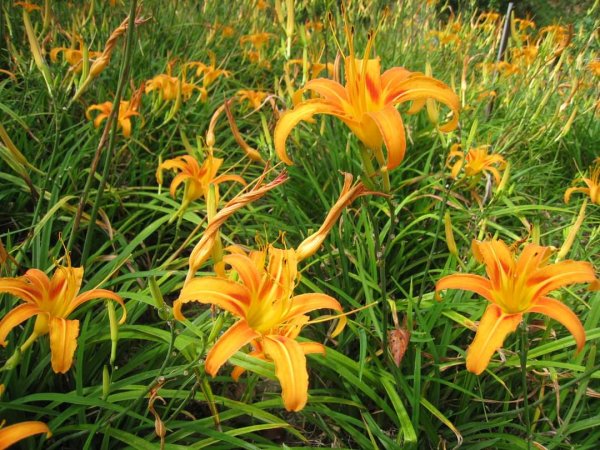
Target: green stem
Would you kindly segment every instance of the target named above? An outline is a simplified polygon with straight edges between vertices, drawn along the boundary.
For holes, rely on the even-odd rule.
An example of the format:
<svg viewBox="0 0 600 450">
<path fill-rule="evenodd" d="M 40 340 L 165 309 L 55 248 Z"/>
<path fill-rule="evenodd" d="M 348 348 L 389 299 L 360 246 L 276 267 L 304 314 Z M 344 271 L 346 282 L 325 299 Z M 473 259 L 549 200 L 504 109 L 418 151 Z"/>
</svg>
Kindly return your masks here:
<svg viewBox="0 0 600 450">
<path fill-rule="evenodd" d="M 120 75 L 109 121 L 112 117 L 111 130 L 108 145 L 105 152 L 105 157 L 102 177 L 97 192 L 90 216 L 89 226 L 87 232 L 81 257 L 81 262 L 82 266 L 86 262 L 95 229 L 95 223 L 107 178 L 110 167 L 110 163 L 115 145 L 118 121 L 116 119 L 119 112 L 121 99 L 126 85 L 129 74 L 133 46 L 135 33 L 135 18 L 137 6 L 137 0 L 132 0 L 130 10 L 128 22 L 126 42 L 124 55 L 120 70 Z M 81 199 L 80 206 L 77 213 L 80 219 L 83 207 L 85 204 L 93 178 L 94 173 L 90 172 L 84 193 Z M 68 244 L 72 244 L 72 240 L 76 231 L 75 224 Z M 99 146 L 97 153 L 99 158 L 99 154 L 101 147 Z"/>
<path fill-rule="evenodd" d="M 521 350 L 520 354 L 521 372 L 521 377 L 523 393 L 523 412 L 527 433 L 526 438 L 527 444 L 527 448 L 531 449 L 531 424 L 529 410 L 529 404 L 527 382 L 527 361 L 528 343 L 527 324 L 525 320 L 520 324 L 520 338 Z"/>
</svg>

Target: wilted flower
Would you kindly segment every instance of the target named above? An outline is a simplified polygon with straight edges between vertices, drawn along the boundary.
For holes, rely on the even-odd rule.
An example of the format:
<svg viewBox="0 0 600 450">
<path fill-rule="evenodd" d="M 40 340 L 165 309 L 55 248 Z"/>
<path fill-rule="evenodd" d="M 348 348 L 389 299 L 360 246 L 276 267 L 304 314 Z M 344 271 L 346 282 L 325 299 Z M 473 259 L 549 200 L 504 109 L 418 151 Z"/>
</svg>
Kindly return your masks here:
<svg viewBox="0 0 600 450">
<path fill-rule="evenodd" d="M 472 248 L 476 260 L 485 265 L 488 278 L 471 274 L 455 274 L 444 277 L 436 283 L 436 296 L 439 291 L 450 289 L 460 289 L 477 293 L 490 302 L 481 319 L 473 342 L 467 351 L 466 364 L 467 370 L 479 375 L 485 370 L 494 352 L 501 347 L 507 335 L 515 331 L 525 313 L 541 313 L 562 323 L 571 333 L 575 339 L 578 351 L 583 348 L 585 341 L 585 331 L 578 317 L 560 301 L 546 296 L 550 292 L 564 286 L 576 283 L 597 282 L 593 267 L 589 262 L 574 261 L 570 260 L 548 265 L 549 259 L 553 252 L 551 248 L 527 243 L 518 257 L 503 241 L 494 239 L 487 241 L 473 241 Z"/>
</svg>

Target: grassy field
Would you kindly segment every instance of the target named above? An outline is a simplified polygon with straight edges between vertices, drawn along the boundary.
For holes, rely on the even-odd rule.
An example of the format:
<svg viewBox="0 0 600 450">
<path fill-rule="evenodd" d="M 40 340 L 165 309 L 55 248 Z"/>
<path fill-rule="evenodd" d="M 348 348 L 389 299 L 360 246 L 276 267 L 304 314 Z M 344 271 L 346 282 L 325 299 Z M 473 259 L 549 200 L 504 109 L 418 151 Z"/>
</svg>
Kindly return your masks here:
<svg viewBox="0 0 600 450">
<path fill-rule="evenodd" d="M 576 10 L 576 19 L 555 24 L 462 5 L 455 10 L 442 2 L 361 0 L 348 2 L 272 0 L 206 1 L 175 0 L 54 2 L 38 0 L 36 5 L 4 1 L 0 7 L 0 277 L 0 421 L 0 449 L 23 437 L 19 448 L 76 449 L 400 448 L 595 449 L 600 439 L 600 293 L 595 271 L 600 260 L 600 3 Z"/>
</svg>

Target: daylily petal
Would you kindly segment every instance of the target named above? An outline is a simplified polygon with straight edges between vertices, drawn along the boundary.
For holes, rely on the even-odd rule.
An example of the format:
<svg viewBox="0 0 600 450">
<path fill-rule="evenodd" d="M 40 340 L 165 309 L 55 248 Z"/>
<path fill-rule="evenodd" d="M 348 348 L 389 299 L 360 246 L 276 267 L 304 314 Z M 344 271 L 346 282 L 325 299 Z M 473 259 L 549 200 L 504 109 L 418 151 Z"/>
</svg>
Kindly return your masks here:
<svg viewBox="0 0 600 450">
<path fill-rule="evenodd" d="M 321 354 L 325 355 L 326 353 L 326 347 L 322 344 L 314 342 L 302 342 L 300 343 L 299 343 L 302 350 L 305 355 L 310 354 Z"/>
<path fill-rule="evenodd" d="M 347 102 L 349 102 L 346 90 L 338 83 L 330 79 L 318 78 L 307 82 L 305 86 L 294 94 L 294 100 L 293 102 L 296 106 L 300 101 L 301 95 L 304 91 L 309 90 L 313 91 L 320 95 L 325 100 L 329 102 L 338 104 L 340 109 L 348 112 L 351 111 L 351 105 Z"/>
<path fill-rule="evenodd" d="M 505 314 L 499 307 L 494 304 L 490 304 L 486 309 L 480 321 L 474 341 L 467 350 L 466 365 L 467 370 L 478 375 L 482 373 L 487 367 L 492 356 L 502 345 L 507 335 L 515 331 L 522 319 L 522 314 Z"/>
<path fill-rule="evenodd" d="M 404 158 L 406 147 L 406 141 L 403 121 L 398 111 L 391 105 L 389 105 L 380 110 L 368 113 L 368 116 L 371 117 L 377 126 L 387 149 L 388 158 L 387 169 L 391 170 L 398 166 Z"/>
<path fill-rule="evenodd" d="M 274 135 L 275 150 L 279 158 L 287 164 L 292 165 L 293 163 L 287 154 L 285 147 L 286 140 L 292 130 L 300 121 L 309 119 L 316 114 L 329 114 L 337 116 L 342 116 L 346 113 L 337 106 L 328 102 L 319 100 L 309 100 L 298 105 L 292 109 L 284 113 L 280 118 L 275 128 Z"/>
<path fill-rule="evenodd" d="M 546 315 L 556 320 L 565 326 L 574 337 L 577 345 L 577 352 L 581 351 L 585 343 L 586 337 L 585 331 L 581 322 L 574 312 L 564 304 L 558 300 L 547 297 L 543 297 L 534 304 L 527 312 L 540 313 Z"/>
<path fill-rule="evenodd" d="M 300 316 L 312 311 L 319 309 L 331 309 L 340 312 L 344 311 L 341 305 L 335 298 L 328 295 L 320 293 L 309 293 L 298 295 L 292 298 L 292 306 L 289 311 L 284 320 L 285 321 L 289 320 L 295 317 Z"/>
<path fill-rule="evenodd" d="M 544 267 L 536 271 L 528 281 L 528 284 L 540 286 L 536 291 L 536 296 L 542 296 L 551 291 L 570 284 L 592 282 L 596 279 L 594 269 L 591 263 L 580 261 L 567 260 Z"/>
<path fill-rule="evenodd" d="M 237 273 L 243 285 L 244 285 L 248 288 L 250 292 L 257 292 L 261 281 L 261 276 L 257 269 L 257 268 L 253 261 L 245 254 L 230 254 L 223 257 L 223 262 L 231 266 Z"/>
<path fill-rule="evenodd" d="M 214 377 L 222 365 L 241 348 L 255 339 L 259 338 L 260 334 L 250 328 L 245 320 L 240 320 L 227 330 L 217 341 L 208 353 L 205 362 L 205 371 L 209 374 Z"/>
<path fill-rule="evenodd" d="M 27 302 L 34 303 L 37 298 L 32 291 L 32 286 L 26 282 L 21 278 L 2 278 L 0 281 L 0 293 L 7 293 L 17 297 Z"/>
<path fill-rule="evenodd" d="M 213 184 L 217 185 L 221 183 L 226 181 L 230 181 L 237 182 L 245 186 L 247 185 L 246 181 L 240 176 L 236 175 L 229 175 L 225 174 L 214 178 L 212 181 Z"/>
<path fill-rule="evenodd" d="M 435 289 L 438 296 L 439 291 L 449 289 L 459 289 L 477 293 L 492 303 L 494 301 L 491 292 L 491 285 L 489 280 L 479 275 L 465 274 L 452 274 L 444 277 L 437 282 Z"/>
<path fill-rule="evenodd" d="M 580 192 L 585 194 L 589 196 L 590 194 L 590 190 L 589 188 L 577 187 L 571 187 L 566 190 L 564 196 L 564 202 L 568 204 L 570 200 L 571 195 L 575 192 Z"/>
<path fill-rule="evenodd" d="M 203 277 L 192 279 L 184 285 L 179 297 L 173 304 L 173 311 L 174 317 L 178 320 L 183 320 L 184 317 L 181 311 L 182 306 L 190 301 L 194 301 L 205 304 L 213 304 L 239 317 L 245 317 L 251 294 L 247 287 L 229 280 L 215 277 Z"/>
<path fill-rule="evenodd" d="M 396 104 L 413 100 L 433 99 L 447 105 L 452 111 L 453 115 L 451 120 L 447 123 L 439 127 L 440 131 L 446 132 L 455 129 L 458 123 L 458 111 L 460 107 L 460 101 L 457 95 L 444 83 L 433 78 L 417 74 L 410 77 L 394 86 L 394 89 L 387 93 L 387 97 L 390 103 Z"/>
<path fill-rule="evenodd" d="M 92 289 L 81 294 L 76 297 L 72 302 L 67 312 L 67 316 L 81 305 L 86 302 L 96 299 L 108 299 L 116 301 L 122 308 L 123 310 L 122 316 L 118 324 L 122 324 L 125 322 L 127 313 L 125 305 L 122 297 L 115 293 L 111 291 L 104 289 Z"/>
<path fill-rule="evenodd" d="M 5 347 L 7 344 L 6 338 L 10 331 L 17 326 L 34 315 L 41 313 L 41 311 L 37 305 L 27 303 L 25 304 L 21 304 L 10 311 L 4 316 L 0 322 L 0 345 Z"/>
<path fill-rule="evenodd" d="M 280 382 L 282 389 L 282 397 L 285 408 L 289 411 L 300 411 L 306 404 L 308 397 L 308 375 L 306 367 L 306 358 L 301 346 L 297 341 L 281 336 L 272 335 L 274 336 L 266 336 L 263 341 L 264 349 L 266 356 L 273 361 L 275 365 L 275 373 Z"/>
<path fill-rule="evenodd" d="M 47 425 L 38 421 L 27 421 L 0 428 L 0 450 L 3 450 L 8 448 L 14 444 L 26 438 L 37 434 L 46 433 L 46 437 L 50 437 L 51 433 Z"/>
<path fill-rule="evenodd" d="M 49 332 L 51 356 L 51 361 L 52 367 L 55 373 L 65 373 L 71 368 L 74 354 L 77 344 L 77 339 L 79 332 L 79 320 L 67 320 L 62 318 L 50 317 L 49 324 Z"/>
</svg>

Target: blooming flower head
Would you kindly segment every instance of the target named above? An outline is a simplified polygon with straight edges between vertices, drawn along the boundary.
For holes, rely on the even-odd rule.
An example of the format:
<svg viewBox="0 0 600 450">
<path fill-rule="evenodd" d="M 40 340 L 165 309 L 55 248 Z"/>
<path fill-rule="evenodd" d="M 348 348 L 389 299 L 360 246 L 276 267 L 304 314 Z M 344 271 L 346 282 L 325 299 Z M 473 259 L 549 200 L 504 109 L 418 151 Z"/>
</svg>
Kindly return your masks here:
<svg viewBox="0 0 600 450">
<path fill-rule="evenodd" d="M 513 48 L 511 51 L 513 60 L 517 61 L 521 63 L 526 66 L 531 65 L 535 60 L 538 54 L 538 47 L 534 45 L 527 45 L 529 46 L 524 46 L 520 48 Z"/>
<path fill-rule="evenodd" d="M 76 340 L 79 333 L 79 320 L 68 320 L 68 316 L 77 308 L 90 300 L 103 298 L 117 301 L 123 308 L 122 324 L 126 317 L 125 306 L 121 297 L 113 292 L 105 289 L 93 289 L 79 294 L 82 282 L 84 271 L 82 267 L 74 268 L 70 264 L 66 267 L 58 265 L 51 279 L 39 269 L 29 269 L 23 276 L 15 278 L 0 278 L 0 292 L 8 293 L 26 302 L 9 311 L 0 321 L 0 345 L 7 346 L 6 338 L 11 330 L 32 316 L 37 316 L 33 333 L 28 342 L 32 342 L 38 337 L 49 333 L 52 369 L 57 373 L 65 373 L 70 369 L 77 344 Z"/>
<path fill-rule="evenodd" d="M 252 109 L 258 109 L 262 104 L 269 94 L 265 91 L 247 90 L 239 90 L 237 94 L 238 101 L 242 102 L 244 100 L 249 104 Z"/>
<path fill-rule="evenodd" d="M 573 187 L 569 188 L 565 191 L 564 198 L 565 203 L 569 203 L 572 192 L 580 192 L 589 196 L 592 202 L 597 205 L 600 205 L 600 158 L 596 158 L 594 167 L 590 167 L 590 174 L 589 178 L 582 177 L 578 181 L 583 181 L 587 187 Z"/>
<path fill-rule="evenodd" d="M 454 113 L 451 121 L 440 127 L 440 131 L 450 131 L 457 127 L 459 100 L 455 93 L 445 84 L 433 78 L 398 67 L 392 68 L 381 74 L 379 58 L 369 58 L 373 44 L 375 33 L 370 33 L 363 59 L 356 59 L 352 33 L 346 24 L 346 32 L 349 48 L 349 55 L 344 57 L 346 82 L 344 86 L 335 81 L 322 78 L 311 80 L 294 95 L 294 108 L 283 114 L 276 126 L 274 134 L 275 149 L 279 158 L 287 164 L 293 164 L 286 151 L 286 140 L 291 131 L 300 121 L 309 120 L 316 114 L 329 114 L 339 118 L 347 125 L 370 152 L 369 158 L 374 156 L 382 169 L 390 170 L 398 166 L 404 157 L 406 142 L 403 121 L 395 106 L 408 101 L 414 101 L 408 113 L 415 113 L 423 107 L 427 99 L 433 99 L 448 105 Z M 306 91 L 312 91 L 320 97 L 302 101 L 302 94 Z M 387 149 L 387 161 L 383 154 L 382 148 L 384 142 Z"/>
<path fill-rule="evenodd" d="M 196 67 L 196 76 L 202 76 L 203 87 L 208 88 L 217 79 L 222 76 L 228 78 L 231 74 L 231 72 L 226 70 L 220 69 L 216 67 L 216 56 L 213 51 L 209 51 L 210 64 L 206 64 L 201 62 L 190 62 L 186 64 L 186 67 Z"/>
<path fill-rule="evenodd" d="M 178 93 L 181 92 L 181 97 L 184 101 L 189 100 L 195 89 L 203 93 L 202 89 L 195 85 L 187 82 L 177 77 L 172 76 L 169 74 L 160 74 L 147 81 L 145 92 L 148 93 L 155 90 L 159 93 L 161 100 L 166 101 L 175 101 L 178 97 Z"/>
<path fill-rule="evenodd" d="M 446 162 L 447 167 L 451 168 L 451 174 L 452 178 L 457 179 L 462 168 L 466 177 L 479 179 L 482 174 L 490 173 L 498 185 L 501 180 L 500 172 L 506 165 L 506 161 L 501 155 L 497 154 L 489 153 L 489 145 L 485 145 L 469 149 L 465 157 L 460 144 L 453 144 Z"/>
<path fill-rule="evenodd" d="M 162 170 L 172 170 L 179 172 L 174 178 L 170 186 L 170 194 L 174 198 L 177 188 L 183 183 L 185 183 L 185 190 L 183 203 L 186 205 L 202 197 L 208 198 L 209 189 L 211 184 L 217 186 L 221 183 L 227 181 L 234 181 L 246 185 L 245 181 L 241 176 L 227 174 L 216 176 L 223 162 L 223 159 L 215 158 L 209 153 L 204 161 L 201 165 L 192 155 L 186 155 L 164 161 L 158 167 L 156 176 L 159 183 L 162 184 Z M 215 190 L 216 197 L 215 202 L 218 202 L 218 190 Z"/>
<path fill-rule="evenodd" d="M 600 77 L 600 59 L 598 59 L 591 61 L 588 65 L 588 67 L 591 73 L 595 75 L 596 77 Z"/>
<path fill-rule="evenodd" d="M 219 306 L 240 319 L 222 335 L 207 354 L 205 365 L 205 371 L 214 377 L 225 362 L 245 345 L 252 343 L 255 350 L 255 355 L 274 362 L 276 375 L 281 384 L 283 401 L 287 411 L 300 411 L 307 401 L 308 377 L 305 354 L 325 351 L 321 344 L 311 343 L 307 346 L 296 341 L 299 332 L 309 319 L 308 313 L 317 309 L 329 308 L 342 313 L 342 308 L 338 301 L 326 294 L 314 293 L 295 295 L 294 289 L 298 280 L 297 261 L 295 249 L 278 249 L 270 246 L 263 250 L 246 253 L 239 248 L 233 248 L 232 253 L 223 257 L 223 262 L 231 268 L 231 278 L 213 277 L 195 278 L 186 283 L 173 307 L 174 317 L 180 321 L 184 318 L 181 312 L 182 305 L 192 301 Z"/>
<path fill-rule="evenodd" d="M 144 83 L 140 88 L 136 90 L 129 101 L 121 100 L 117 119 L 118 125 L 122 130 L 124 138 L 130 138 L 132 129 L 131 118 L 135 116 L 140 116 L 139 110 L 141 103 L 141 98 L 144 91 Z M 94 104 L 87 108 L 86 113 L 86 118 L 91 121 L 91 111 L 100 111 L 95 117 L 93 122 L 95 127 L 98 128 L 102 122 L 108 118 L 112 111 L 113 102 L 107 101 L 100 104 Z"/>
<path fill-rule="evenodd" d="M 510 63 L 506 61 L 500 61 L 496 62 L 488 62 L 477 64 L 484 72 L 488 73 L 493 72 L 497 72 L 501 75 L 507 77 L 521 73 L 520 68 L 514 64 Z"/>
<path fill-rule="evenodd" d="M 273 34 L 265 32 L 252 33 L 254 34 L 245 35 L 240 38 L 240 44 L 250 43 L 255 49 L 260 51 L 274 36 Z"/>
<path fill-rule="evenodd" d="M 6 426 L 0 425 L 0 450 L 7 449 L 16 443 L 28 437 L 38 434 L 45 433 L 47 438 L 52 435 L 47 425 L 38 421 L 28 421 Z"/>
<path fill-rule="evenodd" d="M 571 333 L 575 339 L 578 351 L 583 348 L 585 341 L 585 331 L 578 317 L 560 301 L 546 296 L 551 292 L 561 287 L 576 283 L 597 282 L 593 267 L 589 262 L 568 260 L 552 264 L 548 263 L 554 249 L 533 244 L 526 244 L 519 256 L 501 240 L 492 239 L 484 242 L 473 240 L 472 251 L 477 261 L 484 264 L 488 278 L 471 274 L 455 274 L 444 277 L 436 283 L 436 296 L 439 291 L 450 289 L 460 289 L 477 293 L 490 302 L 481 319 L 473 342 L 467 351 L 466 369 L 478 375 L 484 371 L 495 351 L 501 347 L 507 335 L 515 331 L 525 313 L 542 313 L 562 323 Z"/>
<path fill-rule="evenodd" d="M 79 44 L 79 49 L 72 48 L 60 47 L 52 48 L 50 52 L 50 58 L 52 62 L 57 62 L 59 53 L 63 53 L 64 60 L 71 66 L 71 70 L 77 73 L 81 71 L 83 67 L 82 63 L 83 59 L 83 43 L 80 39 Z M 88 51 L 88 58 L 93 59 L 98 57 L 103 53 L 98 51 Z"/>
</svg>

